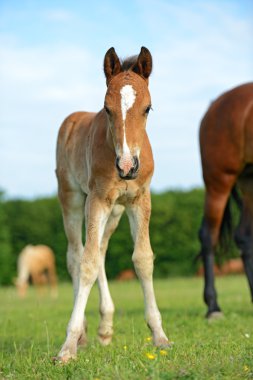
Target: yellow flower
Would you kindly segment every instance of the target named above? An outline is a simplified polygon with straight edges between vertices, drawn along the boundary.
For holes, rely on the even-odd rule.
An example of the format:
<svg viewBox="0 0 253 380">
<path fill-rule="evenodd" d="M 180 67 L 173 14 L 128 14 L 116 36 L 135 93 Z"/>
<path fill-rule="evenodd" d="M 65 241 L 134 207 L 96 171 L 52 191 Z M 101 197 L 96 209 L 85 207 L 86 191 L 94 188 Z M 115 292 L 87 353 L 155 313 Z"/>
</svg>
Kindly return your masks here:
<svg viewBox="0 0 253 380">
<path fill-rule="evenodd" d="M 152 339 L 152 337 L 147 337 L 146 340 L 148 342 L 150 342 Z"/>
<path fill-rule="evenodd" d="M 165 356 L 169 353 L 165 350 L 160 350 L 160 355 Z"/>
<path fill-rule="evenodd" d="M 246 365 L 244 365 L 244 371 L 247 372 L 249 371 L 249 367 Z"/>
<path fill-rule="evenodd" d="M 125 351 L 127 350 L 127 346 L 125 344 L 123 347 Z"/>
<path fill-rule="evenodd" d="M 157 356 L 151 353 L 147 353 L 145 354 L 148 359 L 150 360 L 154 360 L 156 357 Z"/>
</svg>

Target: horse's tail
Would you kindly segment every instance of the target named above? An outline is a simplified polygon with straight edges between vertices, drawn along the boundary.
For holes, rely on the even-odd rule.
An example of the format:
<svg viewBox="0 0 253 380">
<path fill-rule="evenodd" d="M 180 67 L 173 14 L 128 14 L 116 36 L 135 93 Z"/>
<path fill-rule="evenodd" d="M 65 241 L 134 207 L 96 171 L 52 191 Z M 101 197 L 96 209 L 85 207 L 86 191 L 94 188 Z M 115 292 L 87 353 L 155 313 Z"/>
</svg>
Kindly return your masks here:
<svg viewBox="0 0 253 380">
<path fill-rule="evenodd" d="M 230 247 L 233 240 L 234 229 L 235 225 L 235 215 L 232 209 L 232 201 L 234 201 L 239 210 L 239 211 L 241 215 L 242 207 L 242 200 L 239 193 L 237 188 L 236 184 L 232 189 L 224 211 L 223 219 L 221 225 L 220 232 L 218 248 L 223 252 L 227 252 Z"/>
</svg>

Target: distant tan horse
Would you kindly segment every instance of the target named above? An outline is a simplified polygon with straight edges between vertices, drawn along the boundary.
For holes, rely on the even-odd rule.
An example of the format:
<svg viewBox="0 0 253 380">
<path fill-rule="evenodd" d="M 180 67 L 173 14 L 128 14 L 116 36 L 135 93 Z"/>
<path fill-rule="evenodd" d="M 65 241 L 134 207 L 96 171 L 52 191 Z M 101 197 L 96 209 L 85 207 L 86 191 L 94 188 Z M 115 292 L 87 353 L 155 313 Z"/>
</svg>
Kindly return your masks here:
<svg viewBox="0 0 253 380">
<path fill-rule="evenodd" d="M 33 284 L 39 288 L 47 283 L 50 283 L 52 296 L 57 296 L 57 280 L 55 266 L 55 260 L 53 251 L 48 247 L 44 245 L 39 245 L 35 246 L 31 245 L 27 245 L 21 252 L 18 259 L 18 277 L 16 281 L 16 285 L 20 296 L 24 298 L 29 282 L 29 278 L 31 278 Z"/>
<path fill-rule="evenodd" d="M 145 300 L 145 313 L 147 322 L 152 332 L 154 345 L 158 346 L 167 345 L 168 340 L 163 330 L 161 318 L 155 299 L 152 276 L 153 270 L 153 254 L 150 243 L 149 232 L 149 223 L 151 210 L 150 193 L 150 183 L 153 172 L 153 156 L 146 130 L 146 119 L 152 104 L 147 82 L 152 69 L 152 58 L 148 49 L 142 47 L 138 57 L 133 57 L 121 63 L 113 47 L 108 50 L 104 59 L 104 70 L 107 86 L 103 109 L 97 113 L 78 112 L 71 115 L 64 121 L 59 132 L 57 148 L 57 164 L 58 192 L 63 214 L 65 230 L 68 240 L 67 263 L 74 284 L 74 308 L 68 326 L 66 339 L 56 359 L 65 362 L 76 356 L 77 347 L 86 342 L 84 312 L 90 291 L 97 278 L 100 294 L 100 309 L 101 319 L 98 333 L 101 344 L 109 344 L 112 338 L 114 306 L 109 290 L 104 266 L 105 256 L 109 239 L 116 228 L 125 208 L 129 219 L 134 245 L 133 260 L 136 272 L 141 282 Z M 82 227 L 84 216 L 86 228 L 86 242 L 84 248 L 82 242 Z"/>
</svg>

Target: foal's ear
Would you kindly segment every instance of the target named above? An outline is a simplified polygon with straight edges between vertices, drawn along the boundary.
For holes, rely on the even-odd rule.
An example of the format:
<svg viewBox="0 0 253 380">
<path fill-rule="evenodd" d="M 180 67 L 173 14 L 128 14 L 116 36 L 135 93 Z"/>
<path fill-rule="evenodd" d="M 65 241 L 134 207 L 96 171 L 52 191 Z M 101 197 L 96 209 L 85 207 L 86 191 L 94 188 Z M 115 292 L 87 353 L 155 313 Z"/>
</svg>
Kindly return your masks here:
<svg viewBox="0 0 253 380">
<path fill-rule="evenodd" d="M 145 79 L 147 80 L 149 77 L 151 73 L 152 69 L 152 57 L 150 52 L 146 47 L 142 47 L 136 63 L 133 67 L 132 70 L 136 73 L 140 75 Z"/>
<path fill-rule="evenodd" d="M 119 59 L 113 47 L 111 47 L 106 53 L 104 59 L 104 71 L 106 78 L 106 82 L 108 86 L 108 82 L 109 83 L 113 76 L 117 75 L 121 70 L 121 64 Z"/>
</svg>

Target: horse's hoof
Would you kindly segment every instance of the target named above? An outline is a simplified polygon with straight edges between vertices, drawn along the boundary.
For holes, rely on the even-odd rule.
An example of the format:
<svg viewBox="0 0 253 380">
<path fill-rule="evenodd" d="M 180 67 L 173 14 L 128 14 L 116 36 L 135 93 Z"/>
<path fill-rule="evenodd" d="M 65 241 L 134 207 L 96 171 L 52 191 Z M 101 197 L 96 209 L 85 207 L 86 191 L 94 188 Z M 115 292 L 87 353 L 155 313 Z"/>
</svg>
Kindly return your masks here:
<svg viewBox="0 0 253 380">
<path fill-rule="evenodd" d="M 112 335 L 100 335 L 99 333 L 98 338 L 98 339 L 101 345 L 106 346 L 110 344 L 112 340 Z"/>
<path fill-rule="evenodd" d="M 64 365 L 65 364 L 69 363 L 69 361 L 74 360 L 76 359 L 76 355 L 65 355 L 63 356 L 57 356 L 52 358 L 52 360 L 55 365 L 60 364 Z"/>
<path fill-rule="evenodd" d="M 208 320 L 209 321 L 217 320 L 220 319 L 224 318 L 224 316 L 223 312 L 219 311 L 215 311 L 211 312 L 208 312 L 206 316 L 206 317 Z"/>
<path fill-rule="evenodd" d="M 157 339 L 154 339 L 154 344 L 156 347 L 163 348 L 171 348 L 173 346 L 174 342 L 169 341 L 168 339 L 164 337 L 161 337 Z"/>
<path fill-rule="evenodd" d="M 83 348 L 87 346 L 87 340 L 86 335 L 82 334 L 84 335 L 81 335 L 79 339 L 77 344 L 78 348 Z"/>
<path fill-rule="evenodd" d="M 75 360 L 76 358 L 76 354 L 72 353 L 71 354 L 69 350 L 64 350 L 58 354 L 58 356 L 52 358 L 54 364 L 65 364 L 69 362 L 71 360 Z"/>
</svg>

